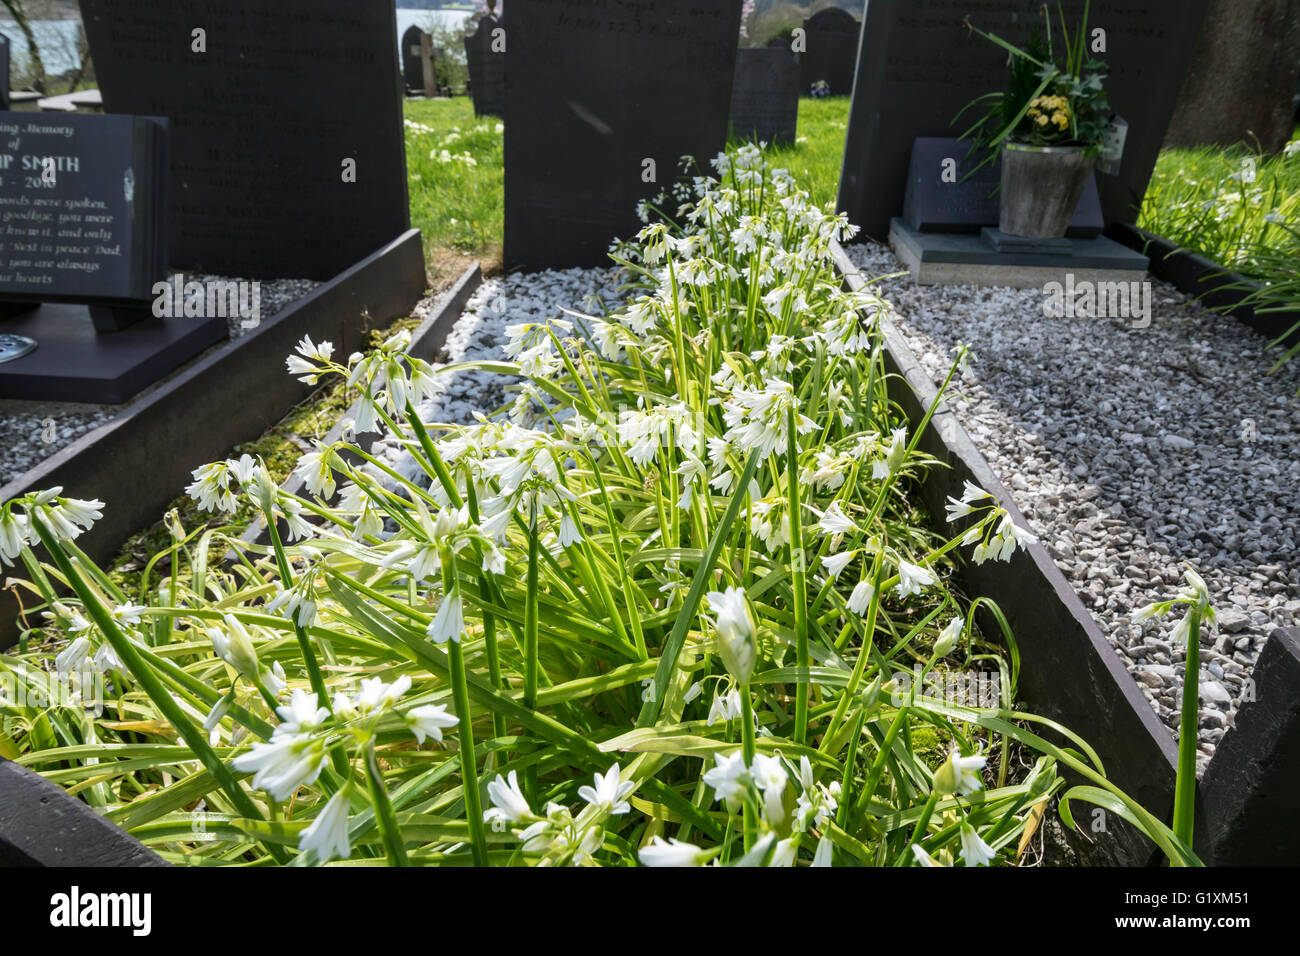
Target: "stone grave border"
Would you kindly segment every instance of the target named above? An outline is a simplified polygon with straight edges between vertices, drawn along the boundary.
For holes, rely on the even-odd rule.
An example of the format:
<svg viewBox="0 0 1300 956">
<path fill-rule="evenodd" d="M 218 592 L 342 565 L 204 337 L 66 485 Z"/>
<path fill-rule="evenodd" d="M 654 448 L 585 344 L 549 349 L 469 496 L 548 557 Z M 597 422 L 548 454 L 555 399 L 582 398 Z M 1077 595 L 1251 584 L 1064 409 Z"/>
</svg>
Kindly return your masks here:
<svg viewBox="0 0 1300 956">
<path fill-rule="evenodd" d="M 1055 720 L 1079 735 L 1096 750 L 1111 780 L 1166 823 L 1172 811 L 1177 754 L 1175 740 L 1143 695 L 1071 585 L 1043 547 L 1037 543 L 1015 553 L 1008 563 L 960 564 L 960 578 L 972 594 L 985 596 L 999 604 L 1015 637 L 1021 662 L 1018 690 L 1026 711 Z M 1257 700 L 1241 707 L 1233 728 L 1222 739 L 1198 789 L 1196 848 L 1204 863 L 1227 862 L 1291 866 L 1300 850 L 1300 832 L 1292 824 L 1300 805 L 1300 663 L 1300 633 L 1278 629 L 1270 636 L 1254 673 Z M 941 403 L 917 447 L 940 463 L 926 471 L 919 490 L 932 517 L 942 524 L 947 497 L 959 497 L 966 479 L 982 487 L 1023 527 L 1029 526 L 1013 499 L 946 403 Z M 931 378 L 896 330 L 884 329 L 884 360 L 889 398 L 916 428 L 938 392 Z M 1071 839 L 1083 863 L 1101 865 L 1150 865 L 1158 862 L 1152 843 L 1111 814 L 1105 834 Z M 865 286 L 859 271 L 837 243 L 832 249 L 847 289 L 855 291 Z M 998 631 L 990 614 L 979 618 L 986 634 Z M 1243 855 L 1234 844 L 1250 847 Z"/>
<path fill-rule="evenodd" d="M 1028 707 L 1065 723 L 1097 749 L 1112 778 L 1132 796 L 1156 811 L 1171 806 L 1175 754 L 1173 742 L 1071 587 L 1040 544 L 982 572 L 980 566 L 964 565 L 961 573 L 972 590 L 998 602 L 1018 639 L 1022 665 L 1020 687 Z M 1288 823 L 1300 807 L 1300 788 L 1294 786 L 1300 742 L 1300 701 L 1293 692 L 1300 675 L 1300 630 L 1275 630 L 1256 667 L 1257 701 L 1244 705 L 1211 762 L 1198 792 L 1198 847 L 1206 863 L 1291 864 L 1300 835 Z M 159 865 L 159 857 L 58 787 L 13 764 L 0 760 L 0 865 Z M 982 484 L 1015 519 L 1025 520 L 950 409 L 939 406 L 919 446 L 946 467 L 928 469 L 921 492 L 932 514 L 941 514 L 946 496 L 968 478 Z M 886 329 L 884 355 L 891 397 L 914 424 L 918 424 L 936 393 L 929 376 L 896 332 Z M 1149 843 L 1114 818 L 1109 840 L 1075 841 L 1082 861 L 1091 864 L 1149 865 L 1156 862 Z M 466 272 L 412 339 L 416 354 L 431 355 L 440 347 L 461 305 L 481 280 L 476 265 Z M 855 291 L 864 285 L 857 270 L 836 244 L 833 252 L 847 288 Z"/>
<path fill-rule="evenodd" d="M 1254 307 L 1241 304 L 1249 294 L 1263 288 L 1263 284 L 1246 277 L 1202 255 L 1179 246 L 1165 238 L 1133 225 L 1118 224 L 1109 231 L 1115 240 L 1149 257 L 1151 274 L 1172 284 L 1181 291 L 1197 298 L 1207 308 L 1220 309 L 1271 340 L 1279 338 L 1300 320 L 1300 307 L 1282 312 L 1257 313 Z M 1300 329 L 1287 338 L 1288 346 L 1300 341 Z"/>
<path fill-rule="evenodd" d="M 260 327 L 199 357 L 182 371 L 128 403 L 116 417 L 0 488 L 0 502 L 46 487 L 62 486 L 70 497 L 105 500 L 104 518 L 77 542 L 94 560 L 108 560 L 131 534 L 155 522 L 190 481 L 192 468 L 224 456 L 234 446 L 262 435 L 311 392 L 285 371 L 285 360 L 303 335 L 330 340 L 344 356 L 362 347 L 370 329 L 407 314 L 428 287 L 420 232 L 413 228 L 263 322 Z M 17 642 L 19 606 L 12 591 L 0 591 L 0 651 Z"/>
</svg>

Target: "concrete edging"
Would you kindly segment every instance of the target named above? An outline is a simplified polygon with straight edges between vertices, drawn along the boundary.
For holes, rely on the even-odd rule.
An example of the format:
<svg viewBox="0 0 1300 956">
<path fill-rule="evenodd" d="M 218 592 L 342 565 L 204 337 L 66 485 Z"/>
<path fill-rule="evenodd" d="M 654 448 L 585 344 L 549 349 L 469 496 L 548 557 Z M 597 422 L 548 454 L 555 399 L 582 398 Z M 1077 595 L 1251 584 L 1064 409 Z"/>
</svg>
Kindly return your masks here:
<svg viewBox="0 0 1300 956">
<path fill-rule="evenodd" d="M 0 502 L 52 486 L 62 486 L 69 497 L 105 500 L 104 518 L 77 543 L 96 560 L 108 560 L 131 534 L 155 521 L 190 481 L 192 468 L 220 457 L 236 444 L 254 439 L 276 423 L 311 391 L 286 373 L 284 361 L 302 336 L 332 340 L 345 354 L 362 346 L 370 329 L 407 313 L 427 287 L 420 231 L 410 230 L 287 308 L 247 335 L 207 353 L 187 368 L 126 406 L 118 416 L 0 488 Z M 0 651 L 17 641 L 18 602 L 11 591 L 0 591 Z"/>
</svg>

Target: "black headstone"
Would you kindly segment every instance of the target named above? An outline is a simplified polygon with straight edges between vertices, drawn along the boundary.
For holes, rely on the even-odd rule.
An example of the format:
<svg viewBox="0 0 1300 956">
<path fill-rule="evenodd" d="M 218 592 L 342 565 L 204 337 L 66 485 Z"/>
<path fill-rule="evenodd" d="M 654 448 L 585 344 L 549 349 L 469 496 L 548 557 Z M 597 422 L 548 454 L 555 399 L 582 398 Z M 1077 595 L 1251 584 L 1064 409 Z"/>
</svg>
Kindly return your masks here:
<svg viewBox="0 0 1300 956">
<path fill-rule="evenodd" d="M 166 198 L 166 121 L 153 118 L 116 115 L 4 113 L 0 114 L 0 207 L 5 215 L 0 240 L 0 300 L 117 304 L 152 300 L 152 286 L 165 275 L 166 257 L 162 214 Z"/>
<path fill-rule="evenodd" d="M 799 101 L 799 67 L 793 52 L 788 46 L 779 47 L 745 48 L 738 50 L 731 104 L 731 119 L 733 135 L 739 139 L 769 143 L 792 143 L 796 135 Z"/>
<path fill-rule="evenodd" d="M 534 269 L 608 264 L 607 249 L 612 239 L 629 236 L 641 227 L 635 209 L 638 202 L 670 187 L 677 179 L 681 157 L 692 155 L 702 169 L 725 147 L 741 8 L 740 0 L 695 0 L 593 4 L 584 0 L 532 0 L 511 4 L 505 18 L 509 47 L 507 111 L 505 130 L 505 266 Z"/>
<path fill-rule="evenodd" d="M 1038 0 L 985 0 L 976 9 L 948 0 L 873 0 L 868 4 L 848 130 L 837 207 L 863 228 L 862 238 L 885 239 L 891 218 L 901 212 L 912 144 L 917 137 L 950 136 L 962 131 L 951 124 L 955 116 L 974 96 L 1004 90 L 1008 75 L 1006 51 L 962 27 L 967 13 L 978 27 L 1013 41 L 1026 41 L 1033 26 L 1042 22 Z M 1107 89 L 1112 108 L 1128 121 L 1129 131 L 1119 176 L 1098 175 L 1105 223 L 1133 222 L 1141 202 L 1192 53 L 1208 0 L 1151 0 L 1143 5 L 1102 0 L 1091 5 L 1090 29 L 1105 30 L 1106 52 L 1096 54 L 1108 67 Z M 1078 23 L 1084 0 L 1063 0 L 1067 23 Z"/>
<path fill-rule="evenodd" d="M 840 7 L 830 7 L 820 11 L 803 22 L 806 48 L 803 52 L 801 66 L 801 93 L 807 95 L 816 82 L 826 82 L 830 95 L 850 95 L 852 91 L 862 24 L 858 19 Z"/>
<path fill-rule="evenodd" d="M 982 154 L 970 156 L 970 142 L 948 137 L 922 137 L 915 140 L 907 179 L 902 219 L 919 232 L 958 233 L 979 233 L 984 226 L 997 226 L 1000 216 L 1000 198 L 1001 164 L 998 158 L 981 167 Z M 1094 176 L 1089 179 L 1067 233 L 1071 238 L 1090 238 L 1100 235 L 1104 227 L 1096 180 Z"/>
<path fill-rule="evenodd" d="M 158 115 L 170 118 L 172 155 L 169 224 L 170 264 L 182 270 L 256 278 L 293 277 L 327 280 L 396 238 L 410 226 L 394 7 L 385 3 L 329 5 L 313 0 L 281 0 L 253 3 L 236 0 L 82 0 L 81 10 L 107 112 Z"/>
<path fill-rule="evenodd" d="M 407 92 L 423 92 L 425 88 L 422 43 L 427 34 L 417 26 L 411 26 L 403 35 L 402 40 L 401 55 L 404 84 Z"/>
<path fill-rule="evenodd" d="M 476 31 L 464 39 L 470 83 L 470 88 L 476 116 L 505 116 L 506 80 L 505 76 L 506 62 L 504 25 L 497 16 L 487 15 L 479 20 Z"/>
<path fill-rule="evenodd" d="M 4 35 L 0 33 L 0 110 L 10 110 L 10 75 L 11 53 L 9 41 Z"/>
</svg>

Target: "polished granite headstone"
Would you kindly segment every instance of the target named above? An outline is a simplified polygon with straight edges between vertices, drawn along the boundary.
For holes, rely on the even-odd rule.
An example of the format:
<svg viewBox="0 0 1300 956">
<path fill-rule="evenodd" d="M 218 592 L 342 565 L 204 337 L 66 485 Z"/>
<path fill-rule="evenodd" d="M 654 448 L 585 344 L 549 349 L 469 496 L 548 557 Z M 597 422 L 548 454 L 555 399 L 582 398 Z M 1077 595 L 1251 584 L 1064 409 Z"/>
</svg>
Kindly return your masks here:
<svg viewBox="0 0 1300 956">
<path fill-rule="evenodd" d="M 973 97 L 1004 89 L 1007 79 L 1007 52 L 963 27 L 967 14 L 978 27 L 1014 42 L 1026 40 L 1033 26 L 1042 22 L 1039 3 L 1022 0 L 986 0 L 974 6 L 955 0 L 871 0 L 867 7 L 837 207 L 863 228 L 862 238 L 882 239 L 889 233 L 890 219 L 901 214 L 912 146 L 915 138 L 951 136 L 962 130 L 951 125 L 955 116 Z M 1105 224 L 1132 221 L 1141 202 L 1194 49 L 1209 0 L 1150 0 L 1142 4 L 1099 0 L 1091 5 L 1090 28 L 1105 29 L 1106 52 L 1095 55 L 1108 66 L 1107 88 L 1112 108 L 1129 122 L 1129 134 L 1118 176 L 1100 174 L 1098 180 Z M 1077 23 L 1084 0 L 1063 0 L 1067 23 Z"/>
<path fill-rule="evenodd" d="M 9 40 L 0 33 L 0 110 L 8 111 L 10 107 L 10 73 L 11 53 Z"/>
<path fill-rule="evenodd" d="M 983 154 L 972 154 L 970 142 L 948 137 L 922 137 L 915 140 L 908 172 L 902 218 L 912 228 L 920 232 L 957 233 L 978 233 L 985 227 L 998 225 L 1000 216 L 1001 159 L 980 166 Z M 1070 238 L 1091 238 L 1102 234 L 1104 225 L 1095 174 L 1088 181 L 1067 233 Z"/>
<path fill-rule="evenodd" d="M 505 28 L 499 17 L 487 15 L 480 19 L 475 32 L 464 39 L 470 82 L 470 89 L 476 117 L 489 116 L 504 117 L 505 110 L 506 78 L 505 74 L 507 49 L 500 48 L 505 41 L 504 33 L 497 33 Z"/>
<path fill-rule="evenodd" d="M 407 93 L 424 93 L 425 83 L 423 61 L 423 41 L 427 34 L 420 27 L 412 26 L 403 34 L 401 52 L 404 85 Z"/>
<path fill-rule="evenodd" d="M 807 48 L 802 54 L 800 87 L 802 95 L 807 95 L 817 82 L 826 82 L 830 95 L 848 95 L 852 94 L 862 22 L 840 7 L 830 7 L 820 11 L 803 22 Z"/>
<path fill-rule="evenodd" d="M 738 50 L 731 104 L 732 135 L 742 140 L 772 144 L 792 144 L 796 136 L 799 105 L 799 68 L 794 52 L 787 46 L 780 47 L 746 48 Z"/>
<path fill-rule="evenodd" d="M 504 19 L 508 38 L 507 109 L 505 128 L 505 267 L 538 269 L 609 264 L 607 251 L 612 239 L 632 236 L 642 226 L 636 215 L 636 203 L 670 188 L 679 176 L 681 157 L 691 155 L 703 170 L 726 143 L 741 5 L 737 0 L 693 0 L 670 3 L 635 2 L 595 4 L 581 0 L 530 0 L 509 5 Z"/>
<path fill-rule="evenodd" d="M 107 112 L 166 116 L 171 120 L 172 174 L 168 222 L 171 266 L 188 271 L 256 278 L 331 278 L 396 238 L 409 227 L 400 70 L 397 59 L 395 10 L 391 3 L 324 4 L 316 0 L 81 0 L 81 10 Z"/>
<path fill-rule="evenodd" d="M 152 311 L 155 285 L 166 277 L 167 140 L 165 119 L 116 115 L 41 114 L 0 112 L 0 335 L 11 341 L 31 340 L 36 346 L 0 365 L 0 398 L 116 403 L 124 401 L 226 335 L 225 318 L 158 318 Z"/>
</svg>

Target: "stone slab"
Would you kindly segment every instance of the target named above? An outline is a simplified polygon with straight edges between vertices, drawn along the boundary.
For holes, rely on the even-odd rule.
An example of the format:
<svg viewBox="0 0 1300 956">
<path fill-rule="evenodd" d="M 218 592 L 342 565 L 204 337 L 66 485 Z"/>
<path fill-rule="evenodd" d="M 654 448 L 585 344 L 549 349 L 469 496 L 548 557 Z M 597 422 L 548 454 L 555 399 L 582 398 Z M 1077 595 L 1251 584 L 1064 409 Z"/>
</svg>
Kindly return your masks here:
<svg viewBox="0 0 1300 956">
<path fill-rule="evenodd" d="M 407 314 L 428 287 L 420 233 L 412 229 L 277 314 L 267 318 L 249 334 L 213 350 L 130 402 L 114 419 L 62 449 L 20 477 L 0 487 L 0 501 L 59 485 L 72 497 L 105 500 L 104 518 L 76 542 L 96 561 L 109 561 L 127 536 L 154 523 L 191 480 L 190 472 L 199 465 L 227 456 L 235 445 L 258 438 L 312 392 L 285 371 L 285 361 L 303 335 L 334 342 L 337 356 L 365 349 L 370 331 Z M 0 590 L 0 650 L 16 642 L 19 610 L 11 590 Z"/>
<path fill-rule="evenodd" d="M 862 24 L 860 20 L 840 7 L 827 7 L 803 21 L 807 49 L 801 54 L 801 71 L 800 90 L 802 95 L 808 95 L 814 84 L 820 81 L 827 83 L 830 95 L 850 95 L 852 91 Z"/>
<path fill-rule="evenodd" d="M 986 226 L 998 226 L 1000 216 L 1001 158 L 981 166 L 982 155 L 970 153 L 971 144 L 953 137 L 918 137 L 913 144 L 904 197 L 902 218 L 920 232 L 976 233 Z M 1067 230 L 1067 237 L 1092 238 L 1101 234 L 1105 226 L 1095 174 L 1089 177 L 1079 204 Z"/>
<path fill-rule="evenodd" d="M 168 220 L 171 267 L 190 274 L 221 274 L 255 279 L 286 278 L 331 279 L 404 233 L 410 227 L 395 9 L 391 3 L 322 4 L 317 0 L 82 0 L 80 8 L 107 112 L 165 116 L 171 120 L 172 174 Z M 196 50 L 191 31 L 201 26 L 206 32 L 205 51 Z M 353 182 L 345 174 L 348 162 L 355 162 Z"/>
<path fill-rule="evenodd" d="M 990 248 L 980 236 L 921 233 L 912 229 L 899 218 L 891 223 L 888 243 L 919 285 L 970 284 L 1019 288 L 1038 288 L 1049 282 L 1066 282 L 1067 275 L 1072 274 L 1076 282 L 1130 282 L 1144 279 L 1149 261 L 1143 256 L 1105 237 L 1086 240 L 1070 240 L 1073 250 L 1072 255 L 997 252 Z"/>
<path fill-rule="evenodd" d="M 474 33 L 464 39 L 470 83 L 470 91 L 476 117 L 491 116 L 504 117 L 506 109 L 506 52 L 500 48 L 500 42 L 505 36 L 497 31 L 506 29 L 500 17 L 490 14 L 481 18 Z"/>
<path fill-rule="evenodd" d="M 773 144 L 792 144 L 796 138 L 799 107 L 799 66 L 794 53 L 787 47 L 739 48 L 732 91 L 731 106 L 732 135 L 740 140 Z"/>
<path fill-rule="evenodd" d="M 693 156 L 702 169 L 726 144 L 741 6 L 736 0 L 686 0 L 663 4 L 640 0 L 594 4 L 586 0 L 530 0 L 509 6 L 504 18 L 508 50 L 505 137 L 505 214 L 504 263 L 509 270 L 607 266 L 610 241 L 631 236 L 642 227 L 635 207 L 676 183 L 683 155 Z"/>
<path fill-rule="evenodd" d="M 1242 704 L 1230 729 L 1221 740 L 1200 782 L 1202 825 L 1198 844 L 1214 866 L 1295 866 L 1300 856 L 1300 777 L 1300 629 L 1278 629 L 1270 635 L 1252 673 L 1256 699 Z"/>
<path fill-rule="evenodd" d="M 56 785 L 16 764 L 0 758 L 0 867 L 159 867 L 168 865 L 162 858 Z"/>
<path fill-rule="evenodd" d="M 837 206 L 862 228 L 862 238 L 885 239 L 891 218 L 900 214 L 912 143 L 919 136 L 955 136 L 965 128 L 952 122 L 973 97 L 1004 89 L 1007 78 L 1006 51 L 964 28 L 965 17 L 984 30 L 1023 43 L 1034 25 L 1042 23 L 1040 3 L 1023 0 L 985 0 L 977 4 L 940 0 L 869 0 L 861 43 Z M 1209 0 L 1150 0 L 1142 4 L 1107 1 L 1091 3 L 1090 27 L 1106 30 L 1107 53 L 1097 55 L 1109 68 L 1106 86 L 1112 108 L 1129 122 L 1129 132 L 1119 176 L 1098 177 L 1106 225 L 1135 219 L 1192 56 Z M 1067 22 L 1077 24 L 1085 0 L 1061 0 Z M 1056 3 L 1049 4 L 1055 20 Z"/>
<path fill-rule="evenodd" d="M 27 336 L 38 341 L 38 347 L 25 356 L 0 365 L 0 398 L 111 404 L 121 404 L 227 336 L 226 318 L 147 318 L 111 334 L 97 334 L 86 306 L 48 303 L 21 316 L 0 322 L 0 332 Z"/>
</svg>

